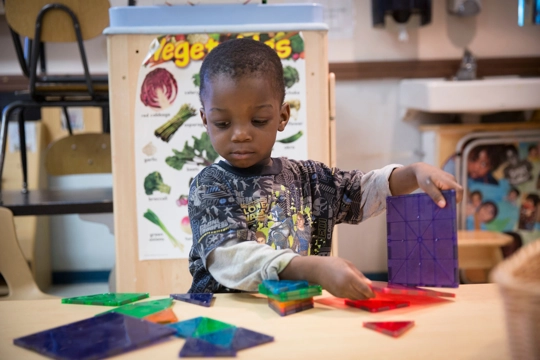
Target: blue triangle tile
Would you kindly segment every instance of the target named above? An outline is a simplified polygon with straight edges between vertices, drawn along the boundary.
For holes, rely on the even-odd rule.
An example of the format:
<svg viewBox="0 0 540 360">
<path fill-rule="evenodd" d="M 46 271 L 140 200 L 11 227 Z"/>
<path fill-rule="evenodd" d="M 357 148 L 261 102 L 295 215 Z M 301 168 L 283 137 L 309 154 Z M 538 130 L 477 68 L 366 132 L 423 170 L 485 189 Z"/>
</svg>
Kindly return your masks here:
<svg viewBox="0 0 540 360">
<path fill-rule="evenodd" d="M 174 328 L 176 331 L 176 336 L 186 338 L 191 336 L 196 330 L 203 318 L 204 317 L 198 317 L 189 320 L 168 324 L 167 326 Z"/>
<path fill-rule="evenodd" d="M 170 297 L 176 300 L 182 301 L 199 305 L 207 307 L 210 307 L 213 296 L 213 293 L 190 293 L 186 294 L 170 294 Z"/>
<path fill-rule="evenodd" d="M 248 348 L 260 345 L 266 343 L 274 341 L 274 337 L 253 331 L 243 328 L 239 327 L 236 331 L 232 343 L 232 348 L 237 351 Z"/>
<path fill-rule="evenodd" d="M 187 338 L 186 341 L 179 354 L 180 357 L 236 357 L 236 351 L 230 348 L 220 347 L 198 338 Z"/>
<path fill-rule="evenodd" d="M 219 331 L 203 335 L 198 338 L 209 342 L 215 345 L 226 347 L 230 347 L 232 343 L 235 333 L 238 328 L 234 327 L 235 328 L 229 328 Z"/>
</svg>

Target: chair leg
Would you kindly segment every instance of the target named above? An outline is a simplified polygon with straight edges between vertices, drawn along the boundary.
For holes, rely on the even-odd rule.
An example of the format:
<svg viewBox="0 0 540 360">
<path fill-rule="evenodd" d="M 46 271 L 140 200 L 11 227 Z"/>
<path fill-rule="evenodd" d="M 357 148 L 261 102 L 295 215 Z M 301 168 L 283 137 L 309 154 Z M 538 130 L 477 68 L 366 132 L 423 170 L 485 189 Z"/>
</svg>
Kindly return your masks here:
<svg viewBox="0 0 540 360">
<path fill-rule="evenodd" d="M 66 129 L 67 127 L 70 136 L 73 135 L 73 131 L 72 128 L 69 114 L 66 106 L 63 106 L 62 109 L 63 109 L 63 113 L 65 117 L 66 125 Z"/>
<path fill-rule="evenodd" d="M 27 159 L 26 138 L 25 129 L 24 112 L 24 108 L 21 108 L 18 113 L 19 140 L 20 147 L 21 163 L 23 179 L 22 186 L 22 193 L 28 193 L 28 174 Z"/>
<path fill-rule="evenodd" d="M 110 121 L 109 110 L 109 106 L 103 106 L 102 109 L 102 132 L 105 133 L 110 133 Z"/>
<path fill-rule="evenodd" d="M 2 118 L 0 124 L 0 179 L 2 179 L 3 171 L 5 160 L 8 130 L 9 118 L 13 112 L 20 108 L 24 108 L 24 102 L 17 101 L 6 106 L 2 113 Z M 2 200 L 1 195 L 1 191 L 2 189 L 0 180 L 0 205 Z"/>
</svg>

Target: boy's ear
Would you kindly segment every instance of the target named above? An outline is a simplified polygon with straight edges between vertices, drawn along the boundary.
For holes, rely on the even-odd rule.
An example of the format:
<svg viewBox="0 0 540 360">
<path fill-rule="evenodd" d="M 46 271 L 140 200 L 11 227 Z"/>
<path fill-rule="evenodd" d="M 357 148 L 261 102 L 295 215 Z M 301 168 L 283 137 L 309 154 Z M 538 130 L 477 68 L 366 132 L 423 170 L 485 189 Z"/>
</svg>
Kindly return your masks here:
<svg viewBox="0 0 540 360">
<path fill-rule="evenodd" d="M 288 123 L 290 116 L 290 107 L 288 103 L 284 103 L 281 107 L 280 112 L 280 122 L 278 127 L 278 131 L 283 131 Z"/>
<path fill-rule="evenodd" d="M 204 126 L 207 130 L 207 122 L 206 115 L 204 109 L 205 108 L 200 108 L 200 115 Z"/>
</svg>

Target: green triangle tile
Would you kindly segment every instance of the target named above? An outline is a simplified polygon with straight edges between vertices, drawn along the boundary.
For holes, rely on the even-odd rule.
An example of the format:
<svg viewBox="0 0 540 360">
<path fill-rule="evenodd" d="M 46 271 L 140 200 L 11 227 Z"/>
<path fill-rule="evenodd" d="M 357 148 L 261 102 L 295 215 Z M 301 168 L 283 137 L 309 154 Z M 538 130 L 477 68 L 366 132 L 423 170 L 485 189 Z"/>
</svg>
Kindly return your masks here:
<svg viewBox="0 0 540 360">
<path fill-rule="evenodd" d="M 202 321 L 203 317 L 199 317 L 195 318 L 170 324 L 166 325 L 173 328 L 177 331 L 176 336 L 184 338 L 191 337 L 196 330 L 201 321 Z"/>
<path fill-rule="evenodd" d="M 199 337 L 203 335 L 218 331 L 236 326 L 209 318 L 203 317 L 202 321 L 199 324 L 196 331 L 192 336 L 195 337 Z"/>
<path fill-rule="evenodd" d="M 144 299 L 149 297 L 149 293 L 105 293 L 101 294 L 98 294 L 86 296 L 82 296 L 62 299 L 61 302 L 65 304 L 76 304 L 91 305 L 114 306 L 119 306 L 131 303 L 139 300 Z"/>
<path fill-rule="evenodd" d="M 104 313 L 113 312 L 118 313 L 138 318 L 142 318 L 149 315 L 163 310 L 169 308 L 172 304 L 173 299 L 169 298 L 164 299 L 156 300 L 134 303 L 136 304 L 129 304 L 121 306 Z M 97 316 L 104 314 L 103 312 Z"/>
<path fill-rule="evenodd" d="M 232 328 L 227 328 L 223 330 L 218 331 L 199 336 L 199 338 L 215 345 L 221 346 L 226 348 L 231 346 L 234 337 L 237 329 L 236 327 L 230 327 Z"/>
</svg>

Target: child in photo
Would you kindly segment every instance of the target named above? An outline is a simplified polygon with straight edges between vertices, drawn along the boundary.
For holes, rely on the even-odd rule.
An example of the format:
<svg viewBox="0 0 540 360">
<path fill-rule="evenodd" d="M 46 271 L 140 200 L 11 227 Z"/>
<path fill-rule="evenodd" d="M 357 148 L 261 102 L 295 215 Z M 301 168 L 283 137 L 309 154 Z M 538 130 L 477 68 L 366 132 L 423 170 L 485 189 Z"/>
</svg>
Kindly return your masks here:
<svg viewBox="0 0 540 360">
<path fill-rule="evenodd" d="M 284 101 L 285 93 L 282 63 L 275 51 L 263 43 L 248 39 L 237 39 L 224 42 L 211 51 L 204 60 L 200 72 L 201 117 L 213 146 L 223 160 L 202 170 L 192 182 L 189 197 L 189 216 L 193 232 L 193 245 L 189 256 L 190 268 L 193 279 L 190 293 L 244 291 L 256 291 L 262 280 L 306 280 L 320 285 L 336 297 L 362 299 L 374 296 L 369 286 L 370 281 L 350 262 L 330 255 L 334 225 L 342 223 L 355 224 L 384 212 L 387 196 L 406 194 L 420 188 L 428 194 L 439 207 L 447 206 L 440 190 L 454 189 L 460 202 L 462 195 L 462 188 L 449 173 L 423 163 L 416 163 L 408 166 L 392 165 L 365 173 L 357 170 L 348 171 L 329 167 L 319 162 L 310 160 L 302 161 L 271 156 L 277 133 L 284 130 L 290 118 L 290 106 Z M 358 241 L 370 235 L 361 234 Z"/>
</svg>

